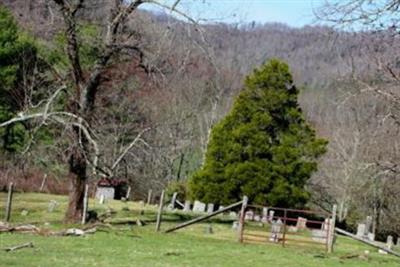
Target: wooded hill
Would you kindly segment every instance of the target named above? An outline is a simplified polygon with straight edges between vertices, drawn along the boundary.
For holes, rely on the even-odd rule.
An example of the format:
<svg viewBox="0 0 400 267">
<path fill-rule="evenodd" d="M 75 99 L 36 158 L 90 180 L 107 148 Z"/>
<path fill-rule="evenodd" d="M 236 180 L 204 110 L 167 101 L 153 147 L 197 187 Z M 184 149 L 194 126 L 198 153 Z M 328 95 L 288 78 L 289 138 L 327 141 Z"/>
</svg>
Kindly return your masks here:
<svg viewBox="0 0 400 267">
<path fill-rule="evenodd" d="M 96 106 L 93 122 L 103 152 L 101 156 L 104 164 L 111 166 L 116 154 L 140 132 L 148 128 L 143 139 L 125 158 L 116 170 L 115 176 L 128 178 L 134 187 L 134 194 L 144 194 L 148 188 L 161 189 L 172 180 L 185 180 L 201 165 L 208 140 L 210 128 L 229 111 L 233 98 L 240 91 L 244 77 L 253 69 L 271 58 L 278 58 L 287 62 L 291 68 L 295 82 L 301 90 L 301 105 L 307 118 L 318 131 L 319 135 L 329 140 L 328 151 L 322 158 L 318 171 L 307 184 L 313 198 L 310 205 L 317 205 L 329 210 L 334 203 L 339 203 L 339 221 L 346 221 L 350 226 L 369 215 L 374 216 L 377 231 L 400 232 L 400 207 L 395 198 L 400 194 L 400 185 L 396 183 L 398 152 L 399 109 L 398 94 L 395 90 L 398 82 L 390 72 L 398 72 L 399 45 L 389 32 L 343 32 L 328 27 L 312 26 L 293 28 L 280 24 L 218 24 L 195 26 L 164 14 L 141 11 L 124 29 L 124 36 L 135 36 L 136 43 L 125 42 L 126 52 L 108 68 Z M 5 185 L 11 177 L 21 177 L 26 190 L 37 190 L 44 172 L 63 184 L 51 190 L 60 192 L 68 188 L 63 183 L 67 168 L 56 160 L 63 157 L 67 148 L 62 130 L 58 140 L 43 140 L 33 143 L 27 157 L 19 155 L 24 146 L 17 152 L 3 151 L 0 184 Z M 10 8 L 21 27 L 41 45 L 44 54 L 57 56 L 62 70 L 65 53 L 59 44 L 65 42 L 59 32 L 63 25 L 58 8 L 44 0 L 18 1 L 3 0 L 2 4 Z M 89 61 L 104 33 L 99 30 L 109 6 L 107 1 L 98 0 L 78 14 L 82 21 L 81 38 L 88 48 L 87 55 Z M 24 109 L 21 99 L 28 95 L 27 88 L 36 81 L 29 81 L 25 84 L 17 87 L 10 96 L 13 103 L 20 103 L 15 111 Z"/>
</svg>

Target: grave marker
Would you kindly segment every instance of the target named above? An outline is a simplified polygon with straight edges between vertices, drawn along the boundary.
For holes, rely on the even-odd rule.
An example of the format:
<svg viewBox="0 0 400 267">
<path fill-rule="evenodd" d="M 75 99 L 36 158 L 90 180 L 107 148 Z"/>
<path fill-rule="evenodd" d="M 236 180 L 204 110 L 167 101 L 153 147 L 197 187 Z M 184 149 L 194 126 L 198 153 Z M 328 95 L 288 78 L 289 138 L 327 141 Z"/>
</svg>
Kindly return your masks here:
<svg viewBox="0 0 400 267">
<path fill-rule="evenodd" d="M 208 203 L 207 208 L 207 213 L 212 213 L 214 210 L 214 204 L 212 203 Z"/>
<path fill-rule="evenodd" d="M 391 235 L 387 236 L 387 238 L 386 245 L 387 249 L 392 250 L 394 244 L 393 241 L 393 237 Z"/>
<path fill-rule="evenodd" d="M 191 203 L 189 200 L 186 200 L 184 204 L 184 208 L 183 211 L 186 212 L 190 212 L 191 210 L 190 211 Z"/>
<path fill-rule="evenodd" d="M 273 222 L 274 218 L 274 215 L 275 211 L 273 210 L 269 210 L 269 214 L 268 219 L 269 222 Z"/>
<path fill-rule="evenodd" d="M 307 219 L 302 217 L 298 217 L 297 223 L 296 227 L 299 229 L 306 229 L 307 227 L 306 228 Z"/>
<path fill-rule="evenodd" d="M 272 221 L 271 231 L 271 235 L 269 240 L 272 242 L 279 242 L 279 239 L 281 239 L 282 222 L 279 218 L 277 221 L 273 222 Z"/>
<path fill-rule="evenodd" d="M 197 200 L 195 200 L 193 207 L 193 212 L 205 212 L 206 204 L 201 202 Z"/>
<path fill-rule="evenodd" d="M 49 213 L 53 212 L 58 205 L 58 202 L 54 200 L 51 200 L 49 203 L 48 208 L 48 212 L 51 212 Z"/>
<path fill-rule="evenodd" d="M 366 229 L 366 225 L 362 223 L 358 224 L 357 228 L 357 232 L 356 236 L 361 237 L 359 238 L 364 238 L 365 236 Z"/>
</svg>

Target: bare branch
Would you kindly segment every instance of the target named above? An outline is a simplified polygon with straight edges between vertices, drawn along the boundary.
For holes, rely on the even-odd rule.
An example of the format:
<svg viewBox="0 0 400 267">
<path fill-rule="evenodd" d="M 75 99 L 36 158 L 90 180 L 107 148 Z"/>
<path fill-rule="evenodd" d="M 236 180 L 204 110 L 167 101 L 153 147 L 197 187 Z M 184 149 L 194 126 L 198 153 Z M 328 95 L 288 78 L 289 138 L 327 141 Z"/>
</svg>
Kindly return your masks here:
<svg viewBox="0 0 400 267">
<path fill-rule="evenodd" d="M 152 128 L 147 128 L 143 130 L 135 137 L 135 138 L 123 151 L 113 164 L 111 168 L 112 172 L 115 169 L 124 157 L 137 142 L 141 140 L 141 136 L 146 132 L 150 130 Z"/>
</svg>

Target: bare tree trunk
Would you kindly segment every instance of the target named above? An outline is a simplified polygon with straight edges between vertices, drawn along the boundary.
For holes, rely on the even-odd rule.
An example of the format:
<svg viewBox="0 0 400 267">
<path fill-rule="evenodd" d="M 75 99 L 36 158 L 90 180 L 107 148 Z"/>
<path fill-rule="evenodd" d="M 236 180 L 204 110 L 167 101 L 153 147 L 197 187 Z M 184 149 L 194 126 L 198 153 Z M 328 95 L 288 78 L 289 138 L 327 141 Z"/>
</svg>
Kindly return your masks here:
<svg viewBox="0 0 400 267">
<path fill-rule="evenodd" d="M 70 157 L 69 162 L 69 167 L 70 187 L 68 208 L 67 209 L 64 220 L 66 222 L 76 222 L 80 220 L 82 215 L 83 209 L 84 191 L 87 178 L 87 173 L 86 171 L 87 167 L 87 163 L 83 153 L 80 148 L 76 147 Z M 80 131 L 76 131 L 76 137 L 80 139 L 79 132 Z"/>
</svg>

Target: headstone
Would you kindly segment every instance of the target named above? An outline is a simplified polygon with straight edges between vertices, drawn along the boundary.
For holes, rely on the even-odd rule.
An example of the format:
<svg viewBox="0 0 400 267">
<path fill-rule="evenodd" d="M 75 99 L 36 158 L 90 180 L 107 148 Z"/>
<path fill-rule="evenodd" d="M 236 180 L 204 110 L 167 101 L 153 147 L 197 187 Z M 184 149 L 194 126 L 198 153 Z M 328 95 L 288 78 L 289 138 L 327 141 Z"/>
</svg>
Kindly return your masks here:
<svg viewBox="0 0 400 267">
<path fill-rule="evenodd" d="M 279 240 L 281 237 L 282 222 L 279 218 L 277 221 L 273 222 L 272 221 L 271 231 L 271 235 L 269 240 L 272 242 L 279 242 Z"/>
<path fill-rule="evenodd" d="M 317 242 L 320 243 L 326 243 L 327 233 L 326 231 L 322 230 L 312 230 L 311 232 L 312 240 Z"/>
<path fill-rule="evenodd" d="M 29 213 L 29 211 L 24 209 L 24 210 L 21 211 L 21 216 L 27 216 Z"/>
<path fill-rule="evenodd" d="M 246 220 L 250 221 L 254 219 L 254 212 L 251 210 L 249 210 L 245 212 L 245 220 Z"/>
<path fill-rule="evenodd" d="M 214 210 L 214 204 L 212 203 L 208 203 L 207 208 L 207 213 L 212 213 Z"/>
<path fill-rule="evenodd" d="M 306 228 L 307 219 L 302 217 L 298 217 L 297 223 L 296 226 L 298 229 L 306 229 L 307 227 Z"/>
<path fill-rule="evenodd" d="M 255 216 L 254 214 L 254 221 L 259 222 L 261 221 L 261 219 L 260 215 L 256 214 Z"/>
<path fill-rule="evenodd" d="M 289 226 L 288 228 L 288 232 L 290 232 L 294 233 L 298 231 L 297 227 L 293 226 Z"/>
<path fill-rule="evenodd" d="M 269 210 L 269 212 L 268 221 L 271 222 L 274 220 L 274 212 L 276 211 L 272 210 Z"/>
<path fill-rule="evenodd" d="M 372 224 L 372 216 L 367 216 L 366 219 L 366 224 L 365 222 L 366 226 L 366 230 L 365 234 L 369 234 L 367 233 L 371 232 Z"/>
<path fill-rule="evenodd" d="M 102 196 L 104 199 L 105 200 L 110 199 L 114 199 L 115 194 L 115 190 L 114 187 L 104 187 L 98 186 L 96 190 L 96 196 L 95 194 L 96 199 L 100 199 Z"/>
<path fill-rule="evenodd" d="M 184 204 L 184 208 L 183 211 L 186 212 L 190 212 L 191 210 L 190 211 L 191 203 L 189 200 L 186 200 Z"/>
<path fill-rule="evenodd" d="M 361 223 L 362 224 L 358 224 L 357 229 L 357 231 L 356 236 L 359 237 L 364 238 L 366 230 L 366 225 Z"/>
<path fill-rule="evenodd" d="M 205 212 L 206 204 L 201 202 L 197 200 L 195 200 L 193 207 L 193 212 Z"/>
<path fill-rule="evenodd" d="M 58 202 L 54 200 L 51 200 L 49 203 L 48 208 L 48 212 L 53 212 L 58 205 Z"/>
<path fill-rule="evenodd" d="M 267 207 L 263 207 L 262 213 L 262 217 L 261 220 L 263 223 L 267 223 L 268 221 L 268 209 Z"/>
<path fill-rule="evenodd" d="M 221 210 L 225 208 L 225 206 L 221 205 L 220 205 L 218 210 Z"/>
<path fill-rule="evenodd" d="M 233 230 L 237 230 L 239 227 L 239 222 L 238 221 L 234 221 L 232 225 L 232 228 Z"/>
<path fill-rule="evenodd" d="M 370 232 L 370 233 L 367 234 L 367 239 L 370 241 L 375 241 L 375 234 L 374 234 Z"/>
<path fill-rule="evenodd" d="M 400 247 L 400 235 L 399 237 L 398 235 L 397 240 L 396 246 Z"/>
<path fill-rule="evenodd" d="M 388 237 L 387 235 L 386 247 L 390 250 L 392 249 L 394 244 L 393 242 L 393 238 L 390 234 Z"/>
<path fill-rule="evenodd" d="M 321 230 L 326 231 L 330 230 L 329 229 L 333 224 L 333 222 L 331 218 L 326 218 L 322 224 L 321 226 Z"/>
<path fill-rule="evenodd" d="M 205 229 L 205 233 L 208 234 L 213 234 L 213 229 L 211 224 L 208 224 Z"/>
</svg>

